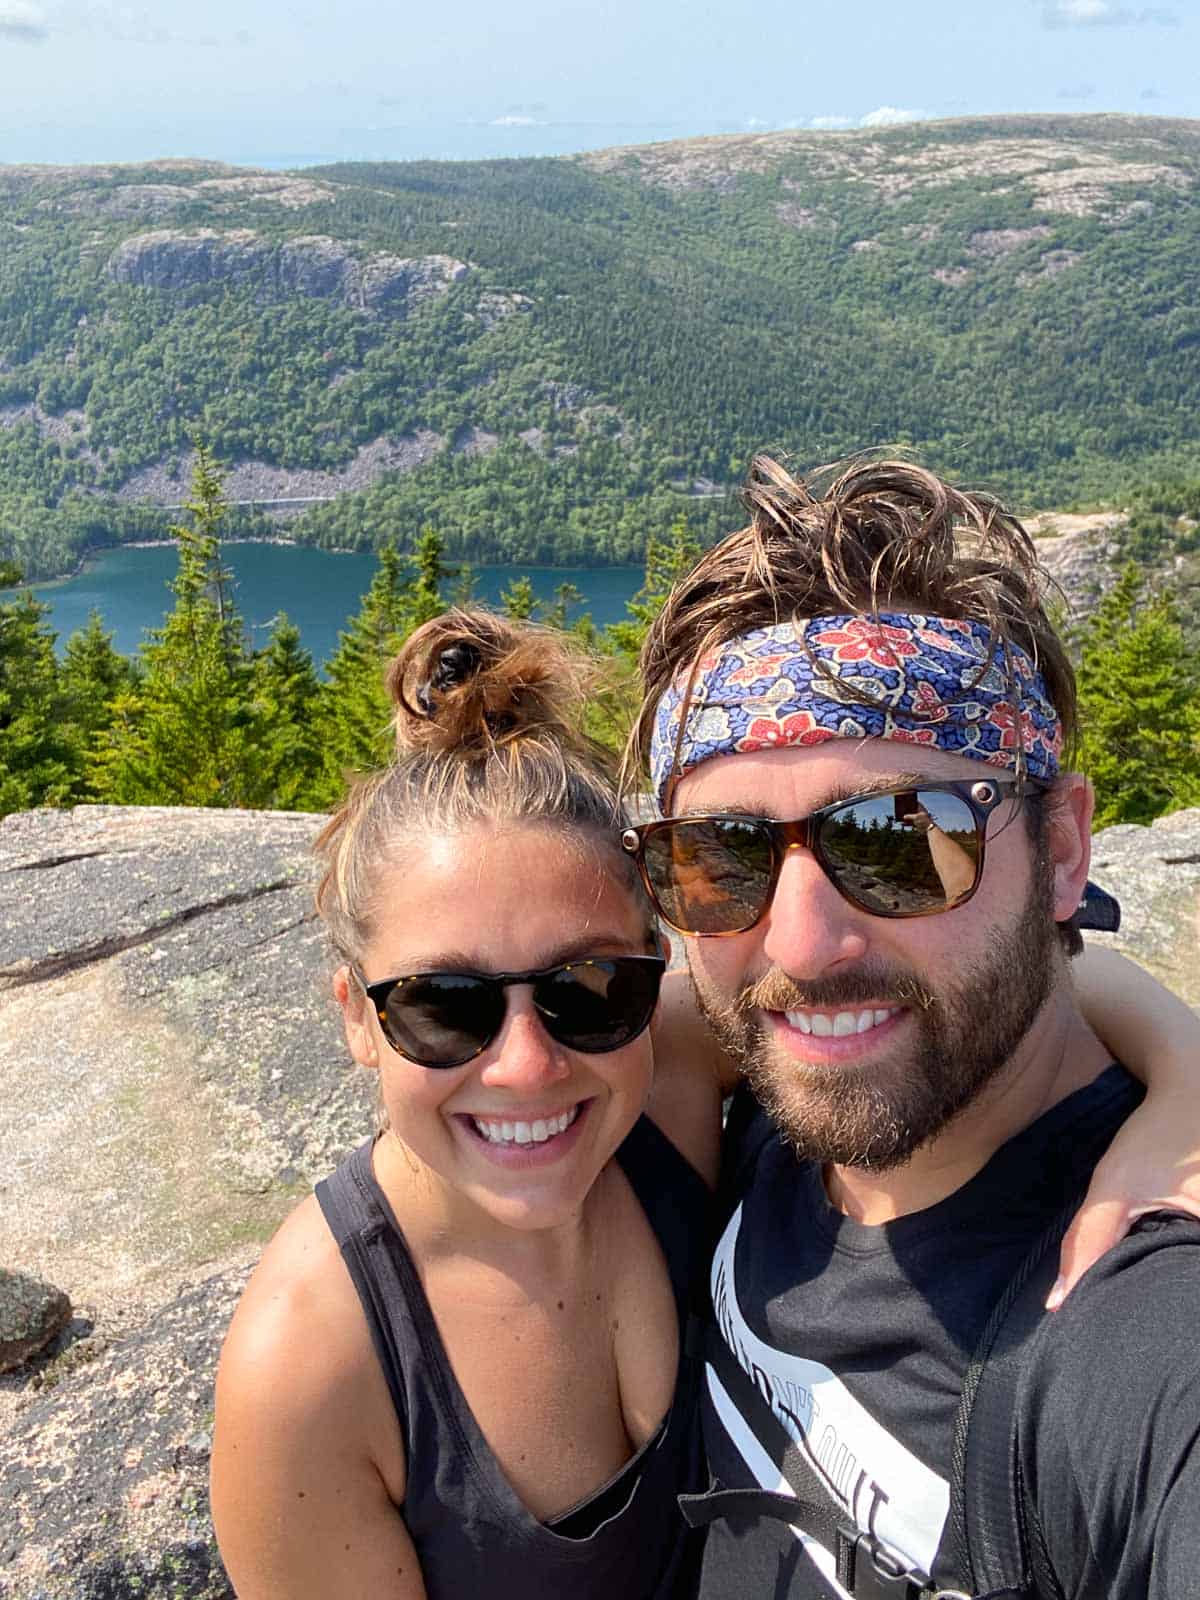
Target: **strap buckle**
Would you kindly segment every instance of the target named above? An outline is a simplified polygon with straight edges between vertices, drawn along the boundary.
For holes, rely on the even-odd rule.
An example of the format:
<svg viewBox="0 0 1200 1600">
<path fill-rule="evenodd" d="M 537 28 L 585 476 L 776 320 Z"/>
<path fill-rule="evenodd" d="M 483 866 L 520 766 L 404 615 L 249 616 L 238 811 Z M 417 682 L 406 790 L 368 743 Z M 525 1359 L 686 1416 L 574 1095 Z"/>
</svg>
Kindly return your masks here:
<svg viewBox="0 0 1200 1600">
<path fill-rule="evenodd" d="M 958 1600 L 957 1591 L 933 1590 L 931 1579 L 921 1571 L 910 1567 L 900 1557 L 869 1534 L 859 1532 L 855 1526 L 842 1524 L 837 1530 L 837 1581 L 857 1600 Z M 971 1600 L 966 1595 L 960 1600 Z"/>
</svg>

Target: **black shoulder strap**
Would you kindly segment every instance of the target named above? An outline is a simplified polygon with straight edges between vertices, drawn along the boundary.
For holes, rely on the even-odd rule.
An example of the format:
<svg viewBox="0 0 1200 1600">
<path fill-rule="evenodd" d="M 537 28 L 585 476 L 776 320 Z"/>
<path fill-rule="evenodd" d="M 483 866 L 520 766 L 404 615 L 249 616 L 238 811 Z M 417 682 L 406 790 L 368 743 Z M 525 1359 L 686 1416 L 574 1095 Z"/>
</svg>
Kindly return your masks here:
<svg viewBox="0 0 1200 1600">
<path fill-rule="evenodd" d="M 740 1519 L 774 1518 L 816 1539 L 835 1556 L 837 1583 L 856 1600 L 935 1600 L 954 1591 L 943 1591 L 926 1573 L 903 1562 L 896 1553 L 869 1534 L 861 1532 L 804 1447 L 793 1439 L 771 1405 L 769 1379 L 762 1375 L 767 1394 L 748 1375 L 716 1328 L 709 1324 L 704 1337 L 704 1356 L 738 1411 L 777 1466 L 791 1494 L 757 1488 L 741 1489 L 714 1488 L 703 1494 L 679 1496 L 683 1517 L 696 1528 L 720 1519 L 736 1525 Z"/>
<path fill-rule="evenodd" d="M 766 1395 L 749 1376 L 710 1319 L 701 1334 L 704 1356 L 738 1411 L 778 1467 L 791 1495 L 759 1489 L 714 1489 L 703 1495 L 680 1496 L 681 1510 L 694 1527 L 718 1520 L 765 1517 L 781 1520 L 818 1540 L 836 1556 L 838 1582 L 856 1600 L 1062 1600 L 1062 1591 L 1050 1565 L 1038 1526 L 1029 1527 L 1017 1445 L 1018 1392 L 1057 1264 L 1057 1249 L 1079 1202 L 1076 1196 L 1038 1237 L 991 1314 L 968 1365 L 955 1424 L 950 1506 L 951 1564 L 964 1588 L 943 1588 L 921 1570 L 905 1566 L 891 1550 L 859 1531 L 810 1457 L 788 1432 Z M 756 1156 L 762 1142 L 756 1138 L 752 1147 Z"/>
<path fill-rule="evenodd" d="M 1062 1593 L 1046 1554 L 1039 1527 L 1029 1525 L 1017 1440 L 1019 1388 L 1030 1358 L 1037 1329 L 1045 1316 L 1044 1303 L 1057 1267 L 1057 1250 L 1079 1202 L 1074 1196 L 1038 1238 L 993 1310 L 968 1366 L 955 1423 L 950 1518 L 956 1568 L 978 1596 L 1060 1600 Z"/>
</svg>

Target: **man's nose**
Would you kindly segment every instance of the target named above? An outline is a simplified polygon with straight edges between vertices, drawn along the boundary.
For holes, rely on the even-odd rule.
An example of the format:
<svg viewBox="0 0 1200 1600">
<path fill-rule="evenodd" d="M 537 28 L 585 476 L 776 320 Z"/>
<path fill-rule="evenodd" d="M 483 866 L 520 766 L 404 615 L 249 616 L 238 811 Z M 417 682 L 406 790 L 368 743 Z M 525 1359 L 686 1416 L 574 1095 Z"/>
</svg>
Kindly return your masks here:
<svg viewBox="0 0 1200 1600">
<path fill-rule="evenodd" d="M 835 888 L 809 849 L 800 845 L 787 849 L 765 920 L 761 948 L 773 966 L 797 978 L 815 978 L 846 963 L 861 961 L 868 947 L 868 934 L 863 925 L 865 914 L 852 907 Z"/>
<path fill-rule="evenodd" d="M 533 1003 L 531 991 L 511 987 L 508 991 L 508 1008 L 501 1032 L 492 1048 L 492 1058 L 481 1072 L 481 1081 L 490 1087 L 505 1088 L 514 1093 L 534 1094 L 546 1086 L 569 1076 L 571 1068 L 565 1049 L 551 1037 Z"/>
</svg>

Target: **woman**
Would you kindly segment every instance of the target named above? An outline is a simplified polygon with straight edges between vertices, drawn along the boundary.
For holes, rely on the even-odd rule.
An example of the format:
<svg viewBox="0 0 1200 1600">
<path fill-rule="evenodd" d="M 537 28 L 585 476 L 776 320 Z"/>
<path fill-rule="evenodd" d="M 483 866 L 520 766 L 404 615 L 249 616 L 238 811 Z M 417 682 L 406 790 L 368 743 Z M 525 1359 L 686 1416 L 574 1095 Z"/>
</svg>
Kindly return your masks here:
<svg viewBox="0 0 1200 1600">
<path fill-rule="evenodd" d="M 333 982 L 351 1054 L 378 1077 L 384 1129 L 299 1207 L 270 1245 L 240 1304 L 221 1360 L 213 1466 L 213 1509 L 223 1555 L 241 1600 L 315 1600 L 331 1596 L 397 1600 L 490 1594 L 650 1597 L 687 1594 L 692 1554 L 673 1500 L 699 1473 L 692 1362 L 681 1354 L 689 1281 L 701 1266 L 706 1189 L 716 1174 L 721 1072 L 680 987 L 672 987 L 651 1048 L 648 1024 L 663 968 L 660 939 L 620 846 L 614 792 L 577 724 L 585 673 L 559 635 L 460 611 L 418 630 L 391 668 L 399 754 L 390 768 L 356 787 L 318 841 L 326 869 L 317 900 L 341 959 Z M 1171 1045 L 1170 1029 L 1137 1028 L 1142 1055 Z M 1156 1092 L 1152 1102 L 1176 1135 L 1177 1105 Z"/>
</svg>

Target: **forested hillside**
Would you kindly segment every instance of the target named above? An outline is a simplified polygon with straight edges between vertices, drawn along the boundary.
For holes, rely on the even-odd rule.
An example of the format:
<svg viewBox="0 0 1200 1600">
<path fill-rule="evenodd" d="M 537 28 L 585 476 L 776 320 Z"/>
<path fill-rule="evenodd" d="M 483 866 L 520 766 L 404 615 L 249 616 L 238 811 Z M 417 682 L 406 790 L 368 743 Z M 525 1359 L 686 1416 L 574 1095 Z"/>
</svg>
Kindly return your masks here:
<svg viewBox="0 0 1200 1600">
<path fill-rule="evenodd" d="M 451 558 L 578 563 L 632 560 L 685 509 L 701 538 L 731 525 L 727 490 L 763 445 L 815 462 L 866 445 L 907 442 L 934 466 L 1043 506 L 1129 496 L 1141 483 L 1194 477 L 1200 425 L 1200 123 L 1099 117 L 981 119 L 850 133 L 793 133 L 707 139 L 535 161 L 340 166 L 285 176 L 198 163 L 160 162 L 146 168 L 0 168 L 0 551 L 33 578 L 68 569 L 85 543 L 145 534 L 166 520 L 146 507 L 186 500 L 192 439 L 204 439 L 227 469 L 230 500 L 311 500 L 286 527 L 292 536 L 332 546 L 414 542 L 423 523 L 435 525 Z M 262 528 L 263 512 L 247 509 L 233 527 Z"/>
</svg>

